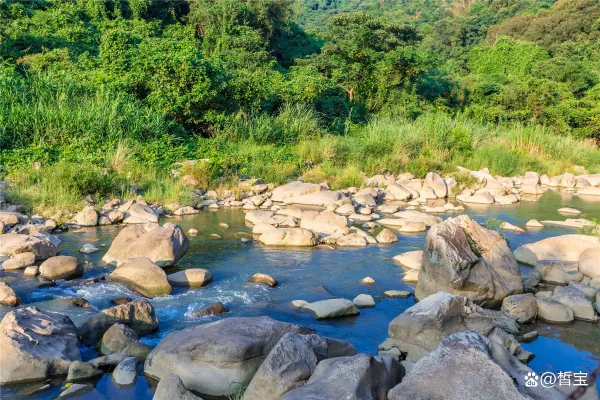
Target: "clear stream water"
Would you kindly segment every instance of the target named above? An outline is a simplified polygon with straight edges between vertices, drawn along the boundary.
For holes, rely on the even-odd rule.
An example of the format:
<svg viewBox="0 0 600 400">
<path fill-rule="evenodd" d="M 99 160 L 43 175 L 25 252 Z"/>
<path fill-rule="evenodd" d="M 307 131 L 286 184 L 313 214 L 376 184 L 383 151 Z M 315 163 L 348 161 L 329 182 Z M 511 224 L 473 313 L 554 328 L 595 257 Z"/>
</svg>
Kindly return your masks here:
<svg viewBox="0 0 600 400">
<path fill-rule="evenodd" d="M 394 289 L 414 290 L 413 286 L 402 282 L 402 269 L 391 258 L 397 254 L 422 248 L 426 234 L 400 235 L 397 243 L 389 245 L 370 245 L 364 248 L 319 248 L 309 249 L 267 248 L 255 242 L 243 244 L 239 232 L 252 232 L 245 223 L 243 210 L 237 209 L 221 209 L 216 211 L 202 211 L 199 215 L 167 219 L 181 225 L 186 233 L 191 227 L 198 230 L 198 236 L 190 237 L 190 250 L 172 271 L 188 268 L 208 268 L 214 275 L 213 281 L 205 287 L 194 290 L 175 288 L 171 296 L 152 299 L 160 324 L 159 331 L 141 340 L 153 347 L 170 332 L 225 317 L 267 315 L 273 318 L 314 328 L 319 334 L 349 341 L 361 352 L 376 354 L 378 345 L 387 337 L 387 328 L 390 321 L 416 302 L 412 299 L 390 299 L 382 297 L 384 291 Z M 539 339 L 522 346 L 537 355 L 529 365 L 537 372 L 592 371 L 600 361 L 600 327 L 592 323 L 577 322 L 568 326 L 557 326 L 538 322 L 524 329 L 539 331 Z M 83 297 L 98 309 L 109 308 L 111 298 L 125 296 L 134 298 L 138 296 L 120 284 L 106 282 L 87 284 L 82 279 L 59 283 L 52 287 L 41 287 L 38 279 L 23 277 L 22 272 L 2 272 L 2 279 L 10 283 L 25 304 L 38 306 L 43 309 L 59 311 L 49 300 L 66 297 Z M 568 193 L 548 190 L 537 202 L 523 202 L 510 206 L 466 206 L 466 213 L 481 223 L 493 217 L 524 227 L 528 219 L 548 220 L 565 220 L 556 210 L 566 206 L 580 209 L 586 218 L 600 218 L 600 198 L 581 199 Z M 121 226 L 82 229 L 61 234 L 60 254 L 73 255 L 86 261 L 85 280 L 111 272 L 100 260 Z M 360 293 L 371 294 L 377 302 L 374 308 L 362 309 L 359 316 L 318 322 L 310 314 L 295 310 L 289 302 L 296 299 L 314 301 L 337 297 L 352 299 Z M 141 373 L 133 387 L 119 388 L 106 373 L 96 384 L 95 390 L 78 397 L 88 399 L 114 398 L 125 399 L 151 399 L 153 395 L 152 382 L 147 381 Z M 512 250 L 522 244 L 577 231 L 570 229 L 547 227 L 520 234 L 504 231 Z M 2 399 L 27 398 L 55 398 L 60 392 L 61 380 L 57 379 L 49 390 L 31 395 L 31 391 L 40 385 L 19 385 L 2 388 Z M 225 303 L 231 312 L 215 317 L 195 317 L 193 311 L 216 300 Z M 258 272 L 272 275 L 280 284 L 272 288 L 247 283 L 248 278 Z M 91 255 L 82 255 L 78 250 L 84 243 L 105 244 L 101 251 Z M 87 360 L 99 356 L 93 348 L 81 347 L 83 358 Z M 374 277 L 376 284 L 366 286 L 359 281 L 366 276 Z M 71 316 L 77 325 L 90 310 L 81 309 L 81 315 Z M 223 239 L 209 238 L 211 233 L 218 233 Z M 1 317 L 10 310 L 1 307 Z M 226 229 L 219 226 L 222 221 L 230 226 Z M 522 266 L 523 274 L 532 269 Z"/>
</svg>

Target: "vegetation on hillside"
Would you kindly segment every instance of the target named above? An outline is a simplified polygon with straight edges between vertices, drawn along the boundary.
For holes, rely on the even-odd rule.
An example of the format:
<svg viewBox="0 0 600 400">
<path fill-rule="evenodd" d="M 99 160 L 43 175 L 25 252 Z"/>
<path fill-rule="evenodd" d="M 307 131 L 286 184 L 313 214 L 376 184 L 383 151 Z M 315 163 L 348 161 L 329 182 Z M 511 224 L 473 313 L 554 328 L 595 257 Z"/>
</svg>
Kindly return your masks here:
<svg viewBox="0 0 600 400">
<path fill-rule="evenodd" d="M 169 173 L 175 163 L 187 159 L 208 159 L 195 174 L 202 187 L 233 184 L 240 175 L 256 176 L 272 182 L 282 182 L 302 174 L 308 181 L 327 181 L 334 187 L 362 184 L 362 174 L 407 170 L 421 176 L 432 169 L 453 171 L 457 164 L 470 168 L 489 167 L 493 173 L 512 175 L 531 169 L 555 174 L 571 170 L 575 163 L 600 172 L 600 46 L 600 4 L 594 0 L 202 0 L 183 2 L 144 0 L 9 0 L 0 3 L 0 164 L 12 187 L 13 200 L 39 207 L 75 206 L 84 195 L 132 197 L 141 192 L 154 201 L 176 200 L 187 193 Z"/>
</svg>

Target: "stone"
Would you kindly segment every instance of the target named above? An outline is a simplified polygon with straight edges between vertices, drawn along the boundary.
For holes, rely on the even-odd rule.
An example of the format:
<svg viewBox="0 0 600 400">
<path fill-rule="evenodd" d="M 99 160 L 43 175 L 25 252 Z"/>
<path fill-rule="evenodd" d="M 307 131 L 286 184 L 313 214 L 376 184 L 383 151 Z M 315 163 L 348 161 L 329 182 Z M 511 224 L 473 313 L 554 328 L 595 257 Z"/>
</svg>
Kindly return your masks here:
<svg viewBox="0 0 600 400">
<path fill-rule="evenodd" d="M 41 264 L 39 268 L 40 276 L 51 280 L 66 279 L 74 279 L 83 276 L 84 268 L 77 258 L 70 256 L 55 256 L 48 259 Z"/>
<path fill-rule="evenodd" d="M 277 228 L 268 231 L 260 235 L 259 242 L 268 246 L 281 246 L 304 247 L 309 247 L 316 246 L 319 241 L 318 236 L 313 232 L 307 229 L 301 228 Z"/>
<path fill-rule="evenodd" d="M 152 262 L 149 258 L 142 257 L 131 258 L 121 264 L 109 275 L 109 279 L 118 282 L 125 284 L 146 297 L 152 298 L 156 297 L 169 295 L 172 291 L 171 285 L 168 282 L 166 273 L 158 266 Z"/>
<path fill-rule="evenodd" d="M 9 271 L 16 270 L 25 268 L 34 264 L 36 258 L 34 252 L 27 252 L 23 253 L 17 254 L 9 260 L 2 262 L 2 270 Z"/>
<path fill-rule="evenodd" d="M 85 394 L 94 390 L 94 386 L 90 383 L 80 384 L 76 383 L 71 385 L 58 396 L 60 398 L 69 398 L 74 397 L 81 396 Z"/>
<path fill-rule="evenodd" d="M 591 301 L 587 299 L 584 293 L 572 286 L 557 286 L 555 289 L 551 298 L 569 307 L 573 312 L 574 318 L 577 319 L 587 321 L 595 321 L 596 318 L 593 306 Z"/>
<path fill-rule="evenodd" d="M 175 210 L 173 213 L 173 215 L 177 216 L 188 215 L 198 214 L 200 212 L 194 208 L 190 206 L 185 206 Z"/>
<path fill-rule="evenodd" d="M 43 236 L 35 236 L 11 233 L 9 234 L 0 234 L 0 253 L 10 257 L 21 253 L 30 252 L 35 253 L 36 259 L 40 260 L 55 256 L 58 252 L 57 248 L 52 242 L 49 237 Z"/>
<path fill-rule="evenodd" d="M 215 302 L 201 308 L 195 312 L 195 316 L 200 317 L 217 315 L 228 312 L 227 308 L 223 303 L 219 302 Z"/>
<path fill-rule="evenodd" d="M 389 229 L 388 228 L 384 228 L 376 237 L 377 242 L 381 244 L 389 244 L 397 242 L 398 240 L 397 236 Z"/>
<path fill-rule="evenodd" d="M 202 400 L 201 398 L 193 394 L 191 391 L 187 390 L 180 378 L 175 374 L 171 374 L 164 375 L 160 380 L 154 394 L 153 400 Z"/>
<path fill-rule="evenodd" d="M 564 174 L 563 174 L 561 179 L 560 182 L 560 186 L 566 188 L 572 188 L 576 186 L 576 179 L 574 175 L 570 173 L 566 173 Z"/>
<path fill-rule="evenodd" d="M 69 366 L 66 382 L 74 382 L 78 381 L 85 380 L 98 376 L 103 375 L 103 372 L 88 362 L 74 361 Z"/>
<path fill-rule="evenodd" d="M 0 211 L 0 222 L 2 222 L 3 223 L 5 227 L 9 228 L 20 223 L 20 222 L 24 222 L 28 218 L 24 215 L 16 212 L 4 211 Z"/>
<path fill-rule="evenodd" d="M 357 352 L 351 344 L 337 340 L 325 338 L 315 334 L 301 335 L 294 333 L 286 333 L 269 353 L 250 382 L 244 393 L 243 400 L 278 400 L 288 392 L 305 384 L 313 373 L 319 362 L 330 357 L 353 356 Z"/>
<path fill-rule="evenodd" d="M 274 215 L 274 212 L 270 211 L 258 210 L 254 210 L 247 212 L 245 215 L 245 220 L 253 224 L 264 223 L 268 224 L 269 219 Z"/>
<path fill-rule="evenodd" d="M 346 216 L 338 215 L 331 211 L 326 210 L 321 212 L 313 211 L 307 211 L 303 212 L 300 224 L 300 228 L 308 229 L 318 233 L 327 235 L 342 231 L 344 233 L 348 231 L 349 222 Z"/>
<path fill-rule="evenodd" d="M 553 299 L 540 296 L 536 296 L 536 300 L 538 312 L 537 317 L 541 320 L 549 323 L 558 324 L 568 324 L 574 321 L 574 316 L 573 311 L 569 307 L 558 301 Z"/>
<path fill-rule="evenodd" d="M 375 198 L 374 198 L 372 194 L 368 193 L 357 193 L 354 197 L 355 202 L 359 205 L 368 208 L 375 207 L 377 203 Z"/>
<path fill-rule="evenodd" d="M 77 329 L 71 320 L 66 316 L 54 313 L 43 312 L 34 307 L 28 307 L 15 310 L 6 314 L 0 323 L 0 384 L 6 384 L 45 379 L 67 374 L 71 361 L 81 361 L 77 338 Z"/>
<path fill-rule="evenodd" d="M 160 227 L 155 224 L 142 224 L 130 226 L 122 229 L 113 241 L 108 251 L 101 260 L 108 264 L 118 265 L 130 258 L 146 257 L 160 267 L 165 267 L 173 265 L 185 255 L 189 248 L 189 241 L 181 228 L 177 225 L 171 223 L 167 223 Z"/>
<path fill-rule="evenodd" d="M 503 298 L 509 295 L 522 293 L 523 289 L 519 267 L 504 238 L 494 231 L 486 229 L 466 215 L 462 215 L 455 218 L 451 218 L 440 224 L 435 225 L 429 230 L 424 247 L 423 264 L 420 270 L 415 295 L 419 300 L 438 292 L 448 292 L 466 296 L 481 306 L 493 308 L 501 305 Z"/>
<path fill-rule="evenodd" d="M 518 262 L 529 265 L 535 265 L 539 261 L 550 261 L 554 260 L 572 262 L 578 262 L 581 254 L 585 251 L 591 248 L 600 248 L 600 238 L 591 236 L 572 234 L 552 237 L 533 243 L 526 244 L 519 247 L 514 251 L 514 255 Z"/>
<path fill-rule="evenodd" d="M 89 361 L 88 362 L 92 365 L 97 368 L 106 369 L 111 369 L 117 366 L 121 362 L 127 358 L 128 358 L 128 355 L 123 353 L 113 353 L 113 354 L 96 358 Z"/>
<path fill-rule="evenodd" d="M 309 310 L 313 313 L 314 317 L 318 320 L 342 317 L 359 315 L 360 313 L 352 301 L 341 298 L 337 298 L 335 299 L 328 299 L 306 304 L 302 308 Z"/>
<path fill-rule="evenodd" d="M 429 172 L 426 176 L 423 183 L 425 187 L 425 185 L 431 187 L 437 198 L 443 198 L 447 197 L 448 193 L 448 189 L 445 181 L 437 174 L 433 172 Z"/>
<path fill-rule="evenodd" d="M 370 285 L 375 283 L 375 280 L 373 278 L 369 277 L 366 277 L 362 279 L 361 282 L 365 284 L 369 284 Z"/>
<path fill-rule="evenodd" d="M 526 227 L 531 228 L 543 228 L 544 226 L 544 225 L 535 219 L 531 219 L 526 223 Z"/>
<path fill-rule="evenodd" d="M 519 202 L 519 198 L 515 195 L 514 194 L 510 194 L 508 195 L 495 195 L 494 198 L 495 203 L 502 205 L 508 205 L 515 204 Z"/>
<path fill-rule="evenodd" d="M 536 185 L 540 184 L 540 176 L 535 172 L 533 172 L 529 171 L 524 174 L 522 184 L 529 185 Z"/>
<path fill-rule="evenodd" d="M 193 326 L 183 330 L 173 332 L 166 336 L 148 356 L 145 363 L 145 374 L 155 379 L 160 379 L 171 372 L 179 375 L 186 388 L 202 394 L 214 396 L 227 396 L 230 392 L 232 382 L 249 382 L 271 350 L 286 333 L 311 334 L 313 330 L 296 325 L 280 322 L 267 317 L 232 317 L 209 323 Z"/>
<path fill-rule="evenodd" d="M 406 222 L 406 223 L 398 227 L 399 232 L 404 233 L 418 233 L 426 231 L 427 226 L 425 223 L 421 222 Z"/>
<path fill-rule="evenodd" d="M 336 202 L 342 199 L 341 193 L 336 191 L 330 191 L 318 184 L 304 183 L 299 181 L 295 181 L 275 188 L 272 192 L 271 201 L 282 202 L 289 204 L 299 204 L 306 205 L 327 206 Z"/>
<path fill-rule="evenodd" d="M 21 304 L 21 302 L 17 296 L 16 292 L 9 286 L 6 282 L 0 281 L 0 304 L 7 306 L 17 306 Z"/>
<path fill-rule="evenodd" d="M 341 236 L 335 240 L 335 245 L 342 247 L 363 247 L 367 245 L 367 239 L 363 236 L 357 233 L 353 233 Z"/>
<path fill-rule="evenodd" d="M 83 210 L 76 214 L 68 223 L 71 224 L 81 226 L 96 226 L 98 223 L 98 214 L 93 206 L 86 206 Z"/>
<path fill-rule="evenodd" d="M 463 195 L 458 195 L 456 198 L 464 203 L 479 204 L 493 204 L 495 201 L 494 197 L 488 191 L 470 196 L 468 194 L 467 196 Z"/>
<path fill-rule="evenodd" d="M 420 269 L 414 269 L 406 271 L 403 277 L 403 281 L 409 283 L 417 283 L 419 278 Z"/>
<path fill-rule="evenodd" d="M 525 232 L 523 229 L 508 222 L 502 222 L 500 225 L 500 229 L 505 230 L 507 230 L 519 233 L 523 233 Z"/>
<path fill-rule="evenodd" d="M 256 283 L 258 283 L 266 285 L 270 287 L 274 287 L 277 286 L 278 282 L 273 278 L 269 275 L 260 273 L 257 273 L 252 276 L 249 280 L 249 282 Z"/>
<path fill-rule="evenodd" d="M 596 296 L 599 289 L 582 283 L 574 282 L 570 282 L 569 285 L 583 293 L 588 300 L 592 302 L 595 302 Z"/>
<path fill-rule="evenodd" d="M 397 184 L 389 184 L 386 189 L 386 199 L 404 201 L 408 200 L 412 197 L 412 193 L 408 190 L 402 186 Z"/>
<path fill-rule="evenodd" d="M 578 189 L 577 192 L 579 195 L 590 196 L 600 196 L 600 187 L 590 186 L 586 186 L 588 187 L 583 187 Z"/>
<path fill-rule="evenodd" d="M 203 286 L 212 281 L 213 277 L 212 273 L 208 270 L 200 268 L 190 268 L 175 273 L 167 276 L 168 281 L 172 286 L 198 288 Z"/>
<path fill-rule="evenodd" d="M 337 208 L 336 208 L 335 212 L 338 214 L 343 215 L 350 215 L 355 213 L 355 209 L 353 205 L 351 204 L 343 204 L 343 205 Z"/>
<path fill-rule="evenodd" d="M 322 361 L 318 364 L 310 378 L 306 383 L 284 395 L 280 400 L 360 400 L 364 399 L 385 400 L 387 392 L 401 381 L 405 373 L 404 367 L 390 356 L 376 357 L 363 353 L 352 356 L 331 358 Z"/>
<path fill-rule="evenodd" d="M 39 267 L 37 266 L 31 266 L 24 269 L 24 276 L 37 276 L 39 273 Z"/>
<path fill-rule="evenodd" d="M 108 329 L 115 323 L 120 323 L 129 327 L 141 336 L 154 332 L 158 329 L 158 320 L 152 305 L 147 299 L 140 299 L 128 303 L 111 307 L 98 313 L 84 323 L 79 328 L 79 336 L 82 341 L 89 345 L 95 345 L 103 336 Z"/>
<path fill-rule="evenodd" d="M 423 250 L 418 250 L 416 251 L 412 251 L 403 253 L 393 257 L 393 260 L 399 264 L 403 267 L 407 269 L 420 269 L 423 263 Z"/>
<path fill-rule="evenodd" d="M 114 224 L 119 223 L 123 221 L 125 217 L 124 213 L 118 209 L 114 209 L 109 211 L 104 214 L 104 218 L 105 216 L 111 224 Z"/>
<path fill-rule="evenodd" d="M 520 324 L 525 324 L 533 322 L 537 314 L 537 308 L 536 299 L 533 294 L 520 294 L 508 296 L 503 300 L 501 311 L 503 312 Z"/>
<path fill-rule="evenodd" d="M 372 296 L 367 294 L 359 294 L 358 296 L 354 298 L 352 302 L 354 303 L 356 307 L 361 308 L 373 307 L 375 306 L 375 302 Z"/>
<path fill-rule="evenodd" d="M 443 221 L 440 217 L 413 210 L 408 210 L 404 211 L 400 211 L 392 215 L 398 218 L 407 220 L 410 222 L 421 222 L 429 227 L 442 222 Z"/>
<path fill-rule="evenodd" d="M 542 275 L 540 272 L 536 271 L 532 271 L 531 273 L 525 276 L 522 276 L 522 279 L 524 291 L 531 291 L 537 286 L 538 286 L 542 279 Z"/>
<path fill-rule="evenodd" d="M 526 195 L 539 195 L 543 194 L 543 189 L 538 185 L 529 184 L 525 184 L 521 186 L 521 192 Z"/>
<path fill-rule="evenodd" d="M 441 292 L 427 297 L 406 310 L 390 322 L 388 329 L 390 337 L 379 345 L 380 354 L 394 348 L 405 354 L 408 361 L 416 361 L 437 347 L 442 339 L 456 332 L 469 331 L 478 332 L 485 336 L 489 335 L 500 323 L 485 314 L 483 309 L 475 304 L 470 300 L 462 296 Z"/>
<path fill-rule="evenodd" d="M 126 210 L 124 222 L 126 224 L 137 224 L 158 223 L 159 218 L 149 206 L 135 202 Z"/>
<path fill-rule="evenodd" d="M 533 375 L 533 371 L 523 364 L 500 344 L 476 332 L 458 332 L 442 340 L 436 349 L 418 361 L 401 383 L 390 390 L 387 396 L 388 400 L 412 399 L 417 400 L 443 399 L 448 400 L 462 400 L 467 398 L 472 400 L 505 399 L 523 400 L 527 399 L 546 400 L 562 400 L 564 396 L 557 388 L 546 388 L 539 385 L 532 387 L 524 383 L 528 375 Z"/>
<path fill-rule="evenodd" d="M 579 267 L 579 271 L 584 275 L 592 279 L 600 277 L 600 247 L 595 247 L 584 250 L 579 256 L 578 261 Z"/>
<path fill-rule="evenodd" d="M 582 212 L 576 209 L 567 207 L 564 207 L 557 210 L 559 213 L 569 215 L 580 215 L 581 213 Z"/>
<path fill-rule="evenodd" d="M 389 290 L 384 292 L 384 296 L 390 298 L 407 298 L 411 296 L 412 294 L 411 292 L 398 290 Z"/>
<path fill-rule="evenodd" d="M 193 228 L 192 228 L 188 230 L 188 234 L 191 236 L 196 236 L 198 234 L 198 230 Z"/>
<path fill-rule="evenodd" d="M 88 244 L 83 245 L 79 250 L 79 252 L 86 254 L 91 254 L 96 252 L 100 250 L 93 245 L 88 243 Z"/>
<path fill-rule="evenodd" d="M 134 384 L 136 380 L 137 376 L 137 371 L 138 357 L 129 357 L 119 363 L 115 369 L 112 374 L 112 378 L 115 383 L 120 386 L 128 386 Z"/>
<path fill-rule="evenodd" d="M 138 335 L 129 327 L 120 323 L 115 323 L 105 332 L 99 344 L 100 346 L 100 353 L 104 355 L 109 355 L 115 353 L 121 353 L 129 346 L 139 341 Z"/>
</svg>

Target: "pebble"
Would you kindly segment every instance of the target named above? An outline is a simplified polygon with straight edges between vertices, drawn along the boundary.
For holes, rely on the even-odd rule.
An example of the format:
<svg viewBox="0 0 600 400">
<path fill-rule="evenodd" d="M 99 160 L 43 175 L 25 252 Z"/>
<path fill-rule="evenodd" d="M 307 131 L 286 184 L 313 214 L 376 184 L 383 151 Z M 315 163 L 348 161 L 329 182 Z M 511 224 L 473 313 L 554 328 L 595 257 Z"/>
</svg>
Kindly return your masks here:
<svg viewBox="0 0 600 400">
<path fill-rule="evenodd" d="M 364 278 L 363 278 L 361 282 L 365 284 L 374 284 L 375 282 L 376 281 L 372 278 L 370 277 L 366 277 Z"/>
</svg>

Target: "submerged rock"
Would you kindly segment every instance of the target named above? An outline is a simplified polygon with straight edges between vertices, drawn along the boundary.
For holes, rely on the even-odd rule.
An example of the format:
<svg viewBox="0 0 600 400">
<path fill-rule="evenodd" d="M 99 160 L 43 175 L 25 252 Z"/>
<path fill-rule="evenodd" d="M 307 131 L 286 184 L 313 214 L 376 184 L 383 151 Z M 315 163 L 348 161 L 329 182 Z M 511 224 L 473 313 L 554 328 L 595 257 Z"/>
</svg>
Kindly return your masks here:
<svg viewBox="0 0 600 400">
<path fill-rule="evenodd" d="M 496 232 L 482 227 L 465 214 L 433 226 L 428 233 L 424 247 L 423 264 L 420 271 L 415 294 L 418 299 L 422 299 L 433 293 L 448 292 L 462 295 L 485 307 L 497 307 L 507 295 L 522 293 L 523 289 L 519 267 L 504 238 Z"/>
<path fill-rule="evenodd" d="M 325 319 L 358 315 L 360 313 L 352 301 L 340 298 L 338 299 L 329 299 L 306 304 L 301 308 L 307 309 L 314 313 L 315 318 L 319 320 L 321 319 Z"/>
<path fill-rule="evenodd" d="M 219 302 L 215 302 L 201 308 L 197 311 L 196 310 L 195 315 L 198 317 L 209 316 L 216 315 L 228 312 L 227 308 L 223 303 Z"/>
<path fill-rule="evenodd" d="M 159 379 L 171 373 L 178 374 L 186 387 L 199 393 L 215 396 L 224 396 L 230 394 L 231 382 L 249 382 L 271 350 L 286 333 L 311 334 L 313 330 L 296 325 L 280 322 L 267 317 L 233 317 L 206 324 L 197 325 L 180 331 L 173 332 L 166 336 L 149 355 L 145 363 L 145 373 L 154 378 Z"/>
<path fill-rule="evenodd" d="M 540 400 L 563 399 L 564 395 L 556 388 L 546 388 L 539 385 L 531 387 L 525 384 L 525 379 L 534 372 L 515 358 L 500 344 L 488 339 L 476 332 L 460 332 L 443 339 L 435 350 L 418 361 L 407 376 L 388 393 L 388 400 L 401 400 L 405 399 L 424 400 L 438 399 L 457 400 L 470 399 L 477 400 L 500 399 L 533 399 Z"/>
<path fill-rule="evenodd" d="M 273 278 L 269 275 L 260 273 L 257 273 L 252 276 L 249 280 L 249 282 L 256 283 L 258 283 L 266 285 L 270 287 L 274 287 L 277 286 L 278 282 Z"/>
<path fill-rule="evenodd" d="M 18 309 L 7 313 L 0 323 L 0 383 L 5 384 L 44 379 L 67 374 L 71 361 L 81 361 L 77 338 L 77 329 L 71 320 L 67 317 L 59 314 L 43 312 L 34 307 L 27 307 Z"/>
<path fill-rule="evenodd" d="M 213 277 L 212 273 L 208 270 L 200 268 L 190 268 L 175 273 L 167 276 L 168 281 L 172 286 L 198 288 L 203 286 L 212 281 Z"/>
</svg>

